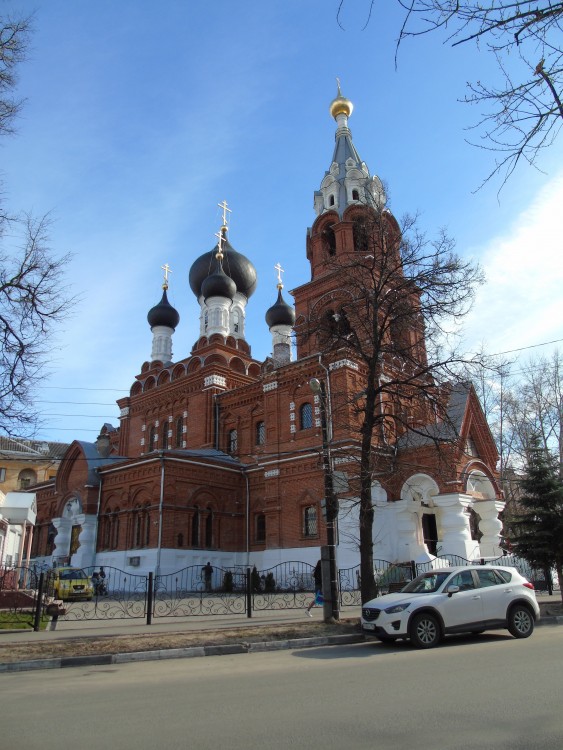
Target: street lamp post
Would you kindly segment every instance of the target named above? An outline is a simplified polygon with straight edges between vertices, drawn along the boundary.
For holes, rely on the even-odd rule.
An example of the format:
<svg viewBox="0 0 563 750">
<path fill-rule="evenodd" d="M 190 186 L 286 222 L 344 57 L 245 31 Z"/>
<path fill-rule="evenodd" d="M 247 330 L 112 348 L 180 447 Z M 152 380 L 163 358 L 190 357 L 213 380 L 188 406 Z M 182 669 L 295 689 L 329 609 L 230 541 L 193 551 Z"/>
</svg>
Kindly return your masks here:
<svg viewBox="0 0 563 750">
<path fill-rule="evenodd" d="M 339 619 L 339 608 L 336 561 L 336 521 L 338 513 L 338 503 L 335 495 L 328 428 L 327 401 L 325 382 L 313 377 L 310 381 L 311 390 L 319 396 L 321 425 L 323 466 L 327 536 L 327 549 L 329 580 L 329 586 L 324 585 L 325 578 L 323 574 L 324 616 L 326 621 Z M 325 596 L 327 587 L 329 591 L 329 597 Z M 321 558 L 324 563 L 325 555 L 321 554 Z"/>
</svg>

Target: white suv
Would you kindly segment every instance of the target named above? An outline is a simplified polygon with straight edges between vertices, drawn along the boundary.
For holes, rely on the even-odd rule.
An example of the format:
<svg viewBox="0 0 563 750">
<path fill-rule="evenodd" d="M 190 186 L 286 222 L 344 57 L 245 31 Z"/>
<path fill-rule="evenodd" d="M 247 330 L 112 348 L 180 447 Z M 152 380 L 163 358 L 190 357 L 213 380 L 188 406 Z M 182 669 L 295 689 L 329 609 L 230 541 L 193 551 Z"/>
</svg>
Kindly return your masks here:
<svg viewBox="0 0 563 750">
<path fill-rule="evenodd" d="M 364 633 L 374 635 L 382 641 L 408 638 L 418 648 L 429 648 L 437 645 L 445 634 L 467 632 L 479 633 L 489 629 L 507 628 L 515 638 L 528 638 L 533 632 L 535 621 L 539 619 L 539 609 L 533 585 L 513 567 L 481 566 L 455 567 L 433 570 L 422 574 L 406 585 L 401 592 L 385 595 L 363 604 L 361 622 Z"/>
</svg>

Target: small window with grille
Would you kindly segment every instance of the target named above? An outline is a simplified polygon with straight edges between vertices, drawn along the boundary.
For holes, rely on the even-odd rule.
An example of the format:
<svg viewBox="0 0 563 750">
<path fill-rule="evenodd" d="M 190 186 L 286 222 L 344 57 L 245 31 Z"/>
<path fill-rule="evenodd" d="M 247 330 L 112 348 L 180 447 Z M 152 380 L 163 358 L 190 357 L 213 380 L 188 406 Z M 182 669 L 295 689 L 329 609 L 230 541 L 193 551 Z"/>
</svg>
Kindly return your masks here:
<svg viewBox="0 0 563 750">
<path fill-rule="evenodd" d="M 265 421 L 260 421 L 256 423 L 256 445 L 260 446 L 265 444 L 266 433 L 265 428 Z"/>
<path fill-rule="evenodd" d="M 300 429 L 304 430 L 312 428 L 313 424 L 313 411 L 312 404 L 306 401 L 300 408 Z"/>
<path fill-rule="evenodd" d="M 306 537 L 316 537 L 318 534 L 317 511 L 316 506 L 306 506 L 303 510 L 303 535 Z"/>
</svg>

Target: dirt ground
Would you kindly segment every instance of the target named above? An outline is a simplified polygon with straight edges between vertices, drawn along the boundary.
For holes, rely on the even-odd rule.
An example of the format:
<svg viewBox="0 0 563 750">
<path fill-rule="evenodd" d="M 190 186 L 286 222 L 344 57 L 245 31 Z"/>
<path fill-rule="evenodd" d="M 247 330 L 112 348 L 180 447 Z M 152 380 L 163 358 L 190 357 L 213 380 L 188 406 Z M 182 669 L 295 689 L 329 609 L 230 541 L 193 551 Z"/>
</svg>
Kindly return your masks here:
<svg viewBox="0 0 563 750">
<path fill-rule="evenodd" d="M 82 638 L 74 636 L 64 640 L 31 642 L 27 639 L 20 644 L 3 644 L 0 635 L 0 663 L 9 663 L 25 660 L 55 658 L 72 656 L 122 653 L 177 648 L 259 642 L 334 635 L 360 634 L 358 618 L 342 620 L 335 624 L 327 624 L 320 622 L 295 623 L 283 625 L 240 627 L 229 629 L 182 632 L 152 635 L 148 634 Z M 563 616 L 563 605 L 560 599 L 540 602 L 541 617 Z"/>
<path fill-rule="evenodd" d="M 82 638 L 74 637 L 64 640 L 33 642 L 27 640 L 21 644 L 2 644 L 0 635 L 0 663 L 9 663 L 26 660 L 120 653 L 177 648 L 272 641 L 332 635 L 360 634 L 358 619 L 343 620 L 336 624 L 327 624 L 316 622 L 295 623 L 284 625 L 241 627 L 229 629 L 180 632 L 154 635 L 149 634 Z"/>
</svg>

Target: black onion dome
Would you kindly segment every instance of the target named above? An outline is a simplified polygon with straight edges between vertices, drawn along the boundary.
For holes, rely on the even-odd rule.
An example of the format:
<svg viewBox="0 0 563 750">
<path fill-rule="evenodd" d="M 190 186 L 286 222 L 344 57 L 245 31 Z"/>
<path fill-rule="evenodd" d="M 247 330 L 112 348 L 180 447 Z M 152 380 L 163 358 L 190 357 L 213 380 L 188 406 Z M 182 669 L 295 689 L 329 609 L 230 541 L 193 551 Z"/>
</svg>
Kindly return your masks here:
<svg viewBox="0 0 563 750">
<path fill-rule="evenodd" d="M 151 329 L 157 326 L 165 326 L 175 330 L 179 322 L 180 318 L 178 311 L 168 302 L 166 290 L 164 290 L 160 303 L 153 307 L 146 316 Z"/>
<path fill-rule="evenodd" d="M 271 328 L 276 325 L 287 325 L 292 327 L 295 323 L 296 315 L 294 308 L 285 302 L 280 288 L 278 291 L 278 297 L 276 303 L 267 310 L 265 317 L 268 327 Z"/>
<path fill-rule="evenodd" d="M 233 280 L 236 286 L 235 290 L 249 298 L 254 292 L 257 285 L 257 272 L 250 260 L 237 252 L 226 239 L 221 245 L 224 253 L 223 266 L 225 274 Z M 202 285 L 204 281 L 216 268 L 215 258 L 217 251 L 217 246 L 210 251 L 202 255 L 192 264 L 189 274 L 189 283 L 194 294 L 198 297 L 202 294 Z"/>
<path fill-rule="evenodd" d="M 221 261 L 217 259 L 214 272 L 205 278 L 201 286 L 201 293 L 206 300 L 211 297 L 224 297 L 232 300 L 236 294 L 237 288 L 235 282 L 224 273 Z"/>
</svg>

